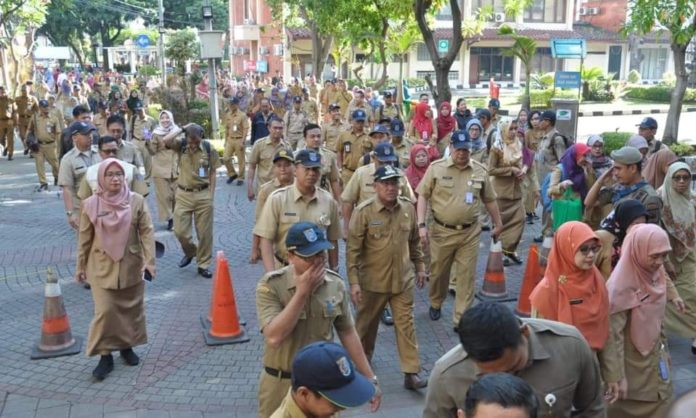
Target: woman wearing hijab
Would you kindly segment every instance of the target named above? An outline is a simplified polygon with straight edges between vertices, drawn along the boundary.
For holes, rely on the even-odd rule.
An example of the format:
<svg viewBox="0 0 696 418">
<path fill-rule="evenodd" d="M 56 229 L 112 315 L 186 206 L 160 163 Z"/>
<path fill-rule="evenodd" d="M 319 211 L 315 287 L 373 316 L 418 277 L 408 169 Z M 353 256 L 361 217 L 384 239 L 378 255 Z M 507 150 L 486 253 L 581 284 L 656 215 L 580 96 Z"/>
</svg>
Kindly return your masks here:
<svg viewBox="0 0 696 418">
<path fill-rule="evenodd" d="M 94 316 L 91 322 L 86 353 L 90 356 L 101 355 L 99 363 L 92 373 L 97 380 L 103 380 L 113 369 L 112 351 L 119 350 L 122 358 L 129 366 L 138 365 L 139 359 L 132 348 L 147 342 L 144 309 L 144 275 L 155 276 L 154 233 L 149 211 L 143 197 L 130 191 L 124 179 L 124 169 L 119 160 L 110 158 L 100 163 L 97 193 L 84 200 L 79 229 L 76 278 L 81 283 L 90 283 L 94 304 Z"/>
<path fill-rule="evenodd" d="M 409 164 L 405 171 L 405 175 L 412 189 L 415 191 L 424 176 L 431 161 L 428 154 L 428 150 L 424 144 L 414 144 L 410 151 L 409 158 Z"/>
<path fill-rule="evenodd" d="M 526 177 L 526 183 L 536 182 L 536 185 L 528 184 L 526 188 L 526 192 L 524 198 L 524 202 L 525 212 L 527 216 L 527 223 L 533 224 L 534 219 L 539 219 L 536 213 L 536 209 L 540 198 L 539 191 L 540 182 L 544 179 L 538 179 L 536 163 L 533 170 L 531 170 L 532 174 Z M 540 142 L 544 135 L 544 131 L 539 127 L 541 113 L 537 110 L 529 112 L 526 126 L 524 144 L 526 148 L 535 154 L 538 150 Z"/>
<path fill-rule="evenodd" d="M 675 285 L 678 292 L 690 309 L 682 314 L 673 306 L 668 306 L 665 322 L 667 330 L 678 335 L 692 339 L 692 353 L 696 354 L 696 214 L 694 197 L 691 193 L 692 174 L 689 165 L 680 161 L 670 166 L 662 187 L 659 191 L 663 204 L 662 213 L 662 225 L 668 234 L 672 251 L 669 258 Z"/>
<path fill-rule="evenodd" d="M 481 140 L 483 132 L 483 127 L 480 121 L 475 118 L 469 120 L 466 126 L 466 130 L 469 135 L 472 142 L 478 141 L 479 147 L 471 150 L 471 158 L 481 163 L 485 164 L 487 161 L 487 149 L 484 142 Z"/>
<path fill-rule="evenodd" d="M 414 143 L 420 142 L 435 146 L 437 145 L 437 127 L 432 116 L 432 111 L 427 103 L 418 103 L 415 107 L 414 114 L 409 132 L 410 137 L 413 139 Z"/>
<path fill-rule="evenodd" d="M 452 108 L 450 102 L 442 102 L 438 110 L 438 116 L 436 122 L 437 127 L 436 131 L 437 143 L 437 148 L 440 155 L 443 155 L 445 150 L 449 145 L 452 132 L 457 128 L 457 119 L 452 114 Z"/>
<path fill-rule="evenodd" d="M 152 158 L 152 172 L 151 176 L 154 180 L 157 203 L 158 203 L 158 216 L 161 223 L 167 221 L 167 227 L 169 231 L 173 228 L 173 216 L 175 201 L 175 194 L 177 186 L 178 170 L 178 156 L 176 152 L 165 145 L 168 140 L 176 136 L 181 134 L 181 130 L 174 122 L 173 114 L 167 110 L 162 110 L 159 115 L 159 123 L 153 131 L 151 140 L 145 144 Z"/>
<path fill-rule="evenodd" d="M 523 156 L 523 145 L 517 135 L 517 122 L 513 122 L 502 124 L 501 131 L 501 141 L 496 143 L 491 149 L 488 164 L 488 173 L 491 177 L 492 184 L 497 196 L 497 203 L 500 210 L 501 219 L 505 227 L 500 237 L 502 244 L 503 250 L 507 257 L 504 261 L 505 265 L 510 265 L 510 261 L 522 265 L 522 261 L 517 254 L 516 250 L 523 233 L 525 217 L 524 209 L 522 203 L 522 182 L 527 173 L 528 167 L 524 165 Z"/>
<path fill-rule="evenodd" d="M 671 164 L 678 160 L 678 158 L 674 152 L 667 147 L 661 147 L 661 149 L 649 156 L 643 167 L 642 173 L 645 180 L 657 190 L 663 185 L 668 170 Z"/>
<path fill-rule="evenodd" d="M 560 162 L 551 172 L 547 191 L 548 197 L 552 200 L 562 199 L 569 192 L 571 199 L 579 199 L 582 203 L 589 189 L 586 171 L 589 167 L 590 163 L 586 157 L 590 153 L 590 149 L 584 144 L 574 144 L 565 151 Z M 545 209 L 547 214 L 551 215 L 551 208 L 547 206 Z"/>
<path fill-rule="evenodd" d="M 621 250 L 625 237 L 633 226 L 646 223 L 648 214 L 646 208 L 640 201 L 632 199 L 628 199 L 619 203 L 615 209 L 601 222 L 600 229 L 595 232 L 599 239 L 601 244 L 601 248 L 595 260 L 595 264 L 601 273 L 606 281 L 617 264 L 621 254 Z"/>
<path fill-rule="evenodd" d="M 639 135 L 632 135 L 626 143 L 626 146 L 629 146 L 638 149 L 645 158 L 649 150 L 649 145 L 646 139 Z"/>
<path fill-rule="evenodd" d="M 599 239 L 585 223 L 574 221 L 563 224 L 555 234 L 553 246 L 550 252 L 544 277 L 530 295 L 532 310 L 532 316 L 560 322 L 575 326 L 583 335 L 593 350 L 598 351 L 604 348 L 609 335 L 609 302 L 604 278 L 594 264 L 594 260 L 600 248 Z"/>
<path fill-rule="evenodd" d="M 667 233 L 657 225 L 643 224 L 634 227 L 626 238 L 621 258 L 607 282 L 609 301 L 610 338 L 600 356 L 603 380 L 608 384 L 607 394 L 609 398 L 608 416 L 614 418 L 656 418 L 665 416 L 672 400 L 673 392 L 667 341 L 662 332 L 665 309 L 668 300 L 676 304 L 683 304 L 667 277 L 663 264 L 671 249 Z"/>
</svg>

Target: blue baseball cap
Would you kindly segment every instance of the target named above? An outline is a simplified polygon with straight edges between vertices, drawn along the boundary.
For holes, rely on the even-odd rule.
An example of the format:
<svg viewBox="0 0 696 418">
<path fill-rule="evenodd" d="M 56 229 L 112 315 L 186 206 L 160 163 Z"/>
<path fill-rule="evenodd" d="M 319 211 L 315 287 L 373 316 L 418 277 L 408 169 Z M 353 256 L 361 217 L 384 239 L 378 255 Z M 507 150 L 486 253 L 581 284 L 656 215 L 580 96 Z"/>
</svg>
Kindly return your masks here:
<svg viewBox="0 0 696 418">
<path fill-rule="evenodd" d="M 404 136 L 405 132 L 405 128 L 403 123 L 400 119 L 396 118 L 395 118 L 391 120 L 391 135 L 393 136 L 400 137 Z"/>
<path fill-rule="evenodd" d="M 380 124 L 376 124 L 372 129 L 369 134 L 369 136 L 371 136 L 376 133 L 380 133 L 384 134 L 388 136 L 390 135 L 390 132 L 388 128 Z"/>
<path fill-rule="evenodd" d="M 365 121 L 367 118 L 367 116 L 364 110 L 360 109 L 356 109 L 352 114 L 352 119 L 354 120 L 361 121 Z"/>
<path fill-rule="evenodd" d="M 327 240 L 324 231 L 315 224 L 310 222 L 299 222 L 290 227 L 287 234 L 285 242 L 288 251 L 292 251 L 303 257 L 310 257 L 320 252 L 334 248 L 332 244 Z"/>
<path fill-rule="evenodd" d="M 381 162 L 392 162 L 397 161 L 397 157 L 392 144 L 388 142 L 381 142 L 375 146 L 374 151 L 374 155 L 377 160 Z"/>
<path fill-rule="evenodd" d="M 491 107 L 500 108 L 500 102 L 498 99 L 494 98 L 493 98 L 489 100 L 488 106 Z"/>
<path fill-rule="evenodd" d="M 654 118 L 650 117 L 645 117 L 637 126 L 642 129 L 656 129 L 658 128 L 658 124 L 656 120 Z"/>
<path fill-rule="evenodd" d="M 320 341 L 310 344 L 301 349 L 295 356 L 292 366 L 292 388 L 296 389 L 303 386 L 319 394 L 335 405 L 344 409 L 358 407 L 368 402 L 375 394 L 375 386 L 364 376 L 355 370 L 355 367 L 345 349 L 336 343 Z"/>
<path fill-rule="evenodd" d="M 71 136 L 78 134 L 88 135 L 93 131 L 97 130 L 95 126 L 91 124 L 80 121 L 74 121 L 69 125 L 68 129 Z"/>
<path fill-rule="evenodd" d="M 303 165 L 305 167 L 312 168 L 317 167 L 321 167 L 321 154 L 317 151 L 306 149 L 298 151 L 295 155 L 295 163 Z"/>
<path fill-rule="evenodd" d="M 479 141 L 472 141 L 467 131 L 463 130 L 457 130 L 452 133 L 451 144 L 454 149 L 464 149 L 471 150 L 477 148 L 477 146 Z"/>
<path fill-rule="evenodd" d="M 240 103 L 240 99 L 239 98 L 235 96 L 236 97 L 232 97 L 229 101 L 230 104 L 238 104 Z"/>
</svg>

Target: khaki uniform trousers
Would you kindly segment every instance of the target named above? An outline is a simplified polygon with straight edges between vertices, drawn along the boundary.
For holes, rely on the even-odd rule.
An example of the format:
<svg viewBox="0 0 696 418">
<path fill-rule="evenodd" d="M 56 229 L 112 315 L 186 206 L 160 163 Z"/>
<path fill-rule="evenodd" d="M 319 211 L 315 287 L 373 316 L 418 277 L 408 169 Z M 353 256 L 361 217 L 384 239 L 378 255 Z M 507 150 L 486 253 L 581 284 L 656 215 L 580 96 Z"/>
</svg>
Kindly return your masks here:
<svg viewBox="0 0 696 418">
<path fill-rule="evenodd" d="M 303 145 L 304 141 L 303 133 L 299 132 L 301 133 L 288 133 L 287 138 L 288 143 L 291 145 L 293 150 L 297 150 L 302 148 L 298 148 L 298 144 L 302 143 Z"/>
<path fill-rule="evenodd" d="M 211 197 L 211 190 L 207 189 L 195 192 L 189 192 L 179 189 L 176 193 L 176 201 L 174 213 L 174 232 L 182 247 L 184 254 L 188 257 L 195 257 L 199 268 L 206 268 L 210 266 L 212 258 L 213 228 L 213 203 Z M 196 234 L 198 239 L 198 246 L 193 242 L 192 233 L 192 221 L 195 221 Z"/>
<path fill-rule="evenodd" d="M 177 179 L 173 179 L 159 178 L 155 177 L 154 180 L 155 190 L 158 207 L 158 215 L 161 222 L 167 221 L 172 218 L 175 206 L 175 198 L 177 186 Z"/>
<path fill-rule="evenodd" d="M 523 191 L 523 202 L 526 214 L 535 213 L 536 209 L 538 203 L 534 192 L 539 190 L 538 184 L 539 184 L 536 173 L 536 169 L 532 168 L 524 178 L 522 183 Z"/>
<path fill-rule="evenodd" d="M 342 168 L 340 175 L 341 176 L 342 186 L 345 187 L 348 183 L 352 177 L 354 173 L 354 170 L 351 170 L 346 168 Z"/>
<path fill-rule="evenodd" d="M 18 132 L 24 148 L 26 149 L 26 141 L 28 129 L 29 125 L 31 121 L 31 117 L 20 117 L 22 116 L 18 117 Z"/>
<path fill-rule="evenodd" d="M 152 170 L 152 157 L 147 148 L 146 147 L 146 141 L 142 140 L 135 139 L 132 141 L 136 147 L 142 155 L 143 163 L 145 171 L 145 175 L 144 176 L 146 180 L 150 179 Z"/>
<path fill-rule="evenodd" d="M 54 179 L 58 178 L 59 165 L 56 153 L 56 147 L 54 141 L 49 143 L 40 143 L 38 152 L 31 152 L 35 160 L 36 171 L 38 176 L 39 182 L 42 185 L 47 184 L 45 168 L 44 162 L 48 162 L 51 167 Z"/>
<path fill-rule="evenodd" d="M 259 406 L 258 411 L 259 418 L 268 418 L 279 408 L 284 398 L 291 386 L 291 379 L 285 379 L 268 374 L 264 369 L 262 369 L 259 382 L 258 395 Z"/>
<path fill-rule="evenodd" d="M 473 302 L 474 296 L 476 267 L 478 256 L 481 230 L 479 223 L 474 223 L 470 227 L 460 231 L 446 228 L 434 222 L 430 230 L 431 270 L 431 278 L 429 292 L 430 306 L 440 310 L 446 298 L 451 271 L 454 265 L 457 272 L 455 306 L 453 310 L 453 320 L 456 327 L 462 314 Z"/>
<path fill-rule="evenodd" d="M 8 150 L 8 155 L 12 155 L 14 148 L 14 128 L 13 121 L 10 119 L 6 120 L 0 120 L 0 144 Z"/>
<path fill-rule="evenodd" d="M 245 178 L 245 149 L 244 138 L 229 138 L 226 140 L 223 155 L 223 159 L 227 170 L 228 176 L 232 177 L 237 175 L 241 181 Z M 235 170 L 232 157 L 236 155 L 239 166 L 239 173 Z"/>
<path fill-rule="evenodd" d="M 420 369 L 418 353 L 418 346 L 415 333 L 414 318 L 414 290 L 412 286 L 399 294 L 383 293 L 378 293 L 362 290 L 362 302 L 357 310 L 356 329 L 361 341 L 368 360 L 372 360 L 381 315 L 388 302 L 391 309 L 394 322 L 394 329 L 396 333 L 396 342 L 400 360 L 401 373 L 418 373 Z"/>
</svg>

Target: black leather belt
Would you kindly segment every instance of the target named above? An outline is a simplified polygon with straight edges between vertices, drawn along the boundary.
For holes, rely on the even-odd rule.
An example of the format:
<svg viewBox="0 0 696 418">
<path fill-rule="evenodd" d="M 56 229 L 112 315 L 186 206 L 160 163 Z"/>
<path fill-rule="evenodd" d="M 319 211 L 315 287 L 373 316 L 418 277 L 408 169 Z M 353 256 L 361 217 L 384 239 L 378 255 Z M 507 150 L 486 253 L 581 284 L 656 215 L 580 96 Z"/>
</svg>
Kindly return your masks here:
<svg viewBox="0 0 696 418">
<path fill-rule="evenodd" d="M 289 379 L 292 377 L 291 373 L 268 367 L 264 367 L 264 370 L 270 375 L 275 377 L 279 377 L 282 379 Z"/>
<path fill-rule="evenodd" d="M 33 116 L 31 115 L 19 115 L 19 117 L 25 119 L 30 118 Z"/>
<path fill-rule="evenodd" d="M 274 255 L 275 259 L 283 265 L 286 266 L 289 264 L 288 261 L 285 260 L 278 255 L 279 254 L 274 253 Z"/>
<path fill-rule="evenodd" d="M 208 189 L 209 186 L 207 185 L 203 185 L 199 187 L 195 188 L 187 188 L 180 185 L 178 185 L 178 188 L 184 191 L 189 192 L 197 192 Z"/>
<path fill-rule="evenodd" d="M 433 218 L 436 223 L 446 228 L 456 230 L 463 230 L 468 228 L 472 226 L 474 224 L 472 224 L 450 225 L 443 222 L 442 222 L 436 218 Z"/>
</svg>

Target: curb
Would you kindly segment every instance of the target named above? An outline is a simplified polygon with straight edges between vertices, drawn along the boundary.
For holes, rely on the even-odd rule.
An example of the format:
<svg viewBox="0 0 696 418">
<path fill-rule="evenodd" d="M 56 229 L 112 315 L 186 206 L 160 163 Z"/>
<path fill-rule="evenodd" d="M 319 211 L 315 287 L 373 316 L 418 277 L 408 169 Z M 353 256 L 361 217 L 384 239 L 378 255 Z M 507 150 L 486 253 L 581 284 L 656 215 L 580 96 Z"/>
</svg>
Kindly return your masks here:
<svg viewBox="0 0 696 418">
<path fill-rule="evenodd" d="M 668 109 L 644 109 L 622 110 L 598 111 L 579 111 L 578 114 L 579 117 L 608 116 L 638 115 L 655 114 L 664 114 L 668 113 Z M 682 109 L 682 113 L 692 112 L 696 112 L 696 107 L 686 107 Z"/>
</svg>

